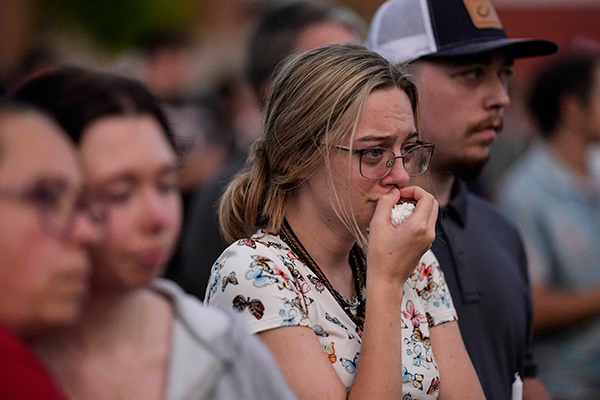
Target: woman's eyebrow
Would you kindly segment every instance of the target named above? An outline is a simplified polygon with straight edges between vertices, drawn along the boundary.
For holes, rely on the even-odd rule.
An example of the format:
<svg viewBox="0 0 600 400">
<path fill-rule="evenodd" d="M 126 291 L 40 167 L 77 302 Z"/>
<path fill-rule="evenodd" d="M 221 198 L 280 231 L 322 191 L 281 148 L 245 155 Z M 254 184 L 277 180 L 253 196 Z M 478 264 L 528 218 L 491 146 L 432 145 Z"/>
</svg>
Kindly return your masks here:
<svg viewBox="0 0 600 400">
<path fill-rule="evenodd" d="M 415 131 L 411 133 L 406 136 L 404 140 L 405 141 L 412 139 L 419 136 L 418 132 L 416 131 Z"/>
</svg>

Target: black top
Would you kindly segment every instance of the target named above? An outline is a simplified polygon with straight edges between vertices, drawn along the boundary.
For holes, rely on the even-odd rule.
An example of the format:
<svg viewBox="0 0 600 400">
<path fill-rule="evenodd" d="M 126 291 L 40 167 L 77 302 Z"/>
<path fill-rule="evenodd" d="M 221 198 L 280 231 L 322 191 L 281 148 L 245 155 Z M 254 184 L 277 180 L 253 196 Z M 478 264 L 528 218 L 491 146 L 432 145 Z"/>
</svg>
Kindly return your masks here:
<svg viewBox="0 0 600 400">
<path fill-rule="evenodd" d="M 460 330 L 466 347 L 488 400 L 510 400 L 515 373 L 524 378 L 537 375 L 531 352 L 531 323 L 532 315 L 531 292 L 527 271 L 527 264 L 523 244 L 517 231 L 505 218 L 482 199 L 468 192 L 464 183 L 458 181 L 454 186 L 449 204 L 441 209 L 436 228 L 436 239 L 432 247 L 443 271 L 457 311 Z"/>
<path fill-rule="evenodd" d="M 219 201 L 229 182 L 242 170 L 247 158 L 247 153 L 238 156 L 206 189 L 194 195 L 190 202 L 189 211 L 186 217 L 185 226 L 181 241 L 181 263 L 178 276 L 170 277 L 176 282 L 187 292 L 202 300 L 204 297 L 212 265 L 221 254 L 229 245 L 221 236 L 218 220 L 218 213 Z"/>
</svg>

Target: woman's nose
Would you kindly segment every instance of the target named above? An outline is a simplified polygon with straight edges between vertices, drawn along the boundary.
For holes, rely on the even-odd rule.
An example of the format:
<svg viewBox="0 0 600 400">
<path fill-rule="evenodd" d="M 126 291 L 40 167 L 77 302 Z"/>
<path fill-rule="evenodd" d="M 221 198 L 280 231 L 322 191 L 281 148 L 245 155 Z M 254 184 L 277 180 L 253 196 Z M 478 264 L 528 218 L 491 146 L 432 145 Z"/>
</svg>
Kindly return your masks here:
<svg viewBox="0 0 600 400">
<path fill-rule="evenodd" d="M 382 180 L 382 185 L 390 185 L 402 188 L 408 185 L 409 179 L 409 175 L 404 167 L 403 158 L 397 157 L 394 162 L 388 174 Z"/>
</svg>

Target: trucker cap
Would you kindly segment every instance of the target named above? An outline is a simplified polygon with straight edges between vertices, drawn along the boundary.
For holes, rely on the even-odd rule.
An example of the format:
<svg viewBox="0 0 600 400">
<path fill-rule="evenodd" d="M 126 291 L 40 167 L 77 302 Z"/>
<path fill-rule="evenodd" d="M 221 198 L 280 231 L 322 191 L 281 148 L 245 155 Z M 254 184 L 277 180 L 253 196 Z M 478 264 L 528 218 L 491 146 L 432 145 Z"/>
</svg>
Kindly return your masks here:
<svg viewBox="0 0 600 400">
<path fill-rule="evenodd" d="M 378 9 L 371 23 L 366 44 L 368 48 L 378 53 L 393 63 L 402 63 L 415 60 L 422 57 L 449 57 L 471 55 L 497 50 L 506 50 L 512 57 L 517 58 L 546 55 L 555 53 L 559 47 L 552 41 L 536 39 L 509 39 L 495 10 L 489 0 L 389 0 Z"/>
</svg>

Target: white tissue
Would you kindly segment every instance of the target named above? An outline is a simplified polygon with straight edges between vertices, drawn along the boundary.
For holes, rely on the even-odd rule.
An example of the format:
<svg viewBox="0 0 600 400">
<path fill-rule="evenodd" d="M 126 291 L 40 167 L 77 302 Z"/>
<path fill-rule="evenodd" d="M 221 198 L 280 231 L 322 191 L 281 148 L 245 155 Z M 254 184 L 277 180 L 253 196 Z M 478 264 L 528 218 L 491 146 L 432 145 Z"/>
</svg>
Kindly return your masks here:
<svg viewBox="0 0 600 400">
<path fill-rule="evenodd" d="M 412 202 L 401 202 L 400 204 L 396 204 L 392 209 L 391 216 L 391 222 L 393 226 L 398 226 L 405 222 L 408 217 L 413 213 L 415 206 Z"/>
</svg>

